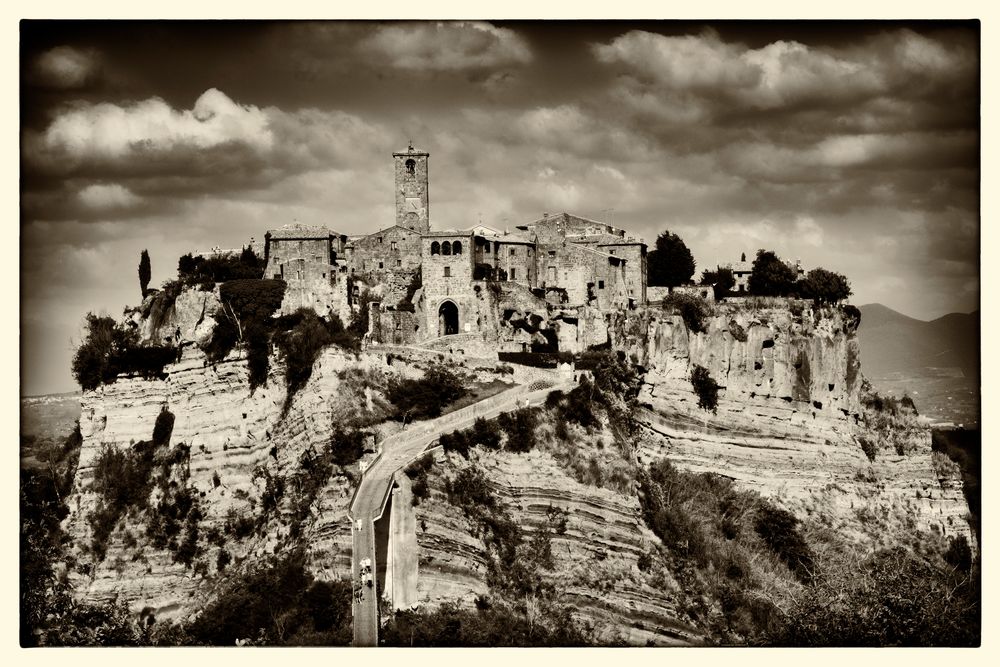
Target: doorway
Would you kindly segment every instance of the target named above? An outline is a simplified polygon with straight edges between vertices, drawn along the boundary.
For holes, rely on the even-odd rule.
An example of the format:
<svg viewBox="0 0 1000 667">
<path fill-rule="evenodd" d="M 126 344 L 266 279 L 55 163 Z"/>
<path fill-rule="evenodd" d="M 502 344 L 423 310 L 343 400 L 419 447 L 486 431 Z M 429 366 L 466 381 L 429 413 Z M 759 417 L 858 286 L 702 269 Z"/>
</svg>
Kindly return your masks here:
<svg viewBox="0 0 1000 667">
<path fill-rule="evenodd" d="M 458 334 L 459 330 L 459 326 L 458 307 L 451 301 L 444 301 L 439 308 L 439 336 Z"/>
</svg>

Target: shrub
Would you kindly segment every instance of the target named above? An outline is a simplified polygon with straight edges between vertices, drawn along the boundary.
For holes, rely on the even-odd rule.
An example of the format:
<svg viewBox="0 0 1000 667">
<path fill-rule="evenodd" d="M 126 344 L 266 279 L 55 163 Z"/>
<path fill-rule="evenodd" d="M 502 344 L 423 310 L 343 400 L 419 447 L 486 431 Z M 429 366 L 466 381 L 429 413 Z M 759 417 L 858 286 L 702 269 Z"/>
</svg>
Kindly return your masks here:
<svg viewBox="0 0 1000 667">
<path fill-rule="evenodd" d="M 332 462 L 341 466 L 351 465 L 361 458 L 364 452 L 364 446 L 366 434 L 358 430 L 346 430 L 338 427 L 332 432 L 329 446 L 332 453 Z"/>
<path fill-rule="evenodd" d="M 873 441 L 866 437 L 859 437 L 859 443 L 862 449 L 869 460 L 869 461 L 874 462 L 877 452 L 877 447 Z"/>
<path fill-rule="evenodd" d="M 809 271 L 805 278 L 800 282 L 799 289 L 800 294 L 803 298 L 812 299 L 816 304 L 829 303 L 834 303 L 848 298 L 853 293 L 846 277 L 841 274 L 833 272 L 820 268 L 816 268 Z"/>
<path fill-rule="evenodd" d="M 757 533 L 764 541 L 789 567 L 798 579 L 807 583 L 812 579 L 814 566 L 812 552 L 797 529 L 798 521 L 792 514 L 785 510 L 763 502 L 757 513 L 755 528 Z"/>
<path fill-rule="evenodd" d="M 279 309 L 284 296 L 286 282 L 279 280 L 260 280 L 238 279 L 223 283 L 220 288 L 220 299 L 222 306 L 215 314 L 216 325 L 211 338 L 204 349 L 212 362 L 225 357 L 236 344 L 242 342 L 247 353 L 251 390 L 261 385 L 266 381 L 271 336 L 273 331 L 272 315 Z"/>
<path fill-rule="evenodd" d="M 346 332 L 338 316 L 332 314 L 329 320 L 319 317 L 311 308 L 301 308 L 291 315 L 279 317 L 274 323 L 274 331 L 273 339 L 285 359 L 287 395 L 283 410 L 287 411 L 295 394 L 303 387 L 311 376 L 313 365 L 324 347 L 333 344 L 350 349 L 358 349 L 358 340 Z"/>
<path fill-rule="evenodd" d="M 165 405 L 161 410 L 156 419 L 152 436 L 152 442 L 154 447 L 158 447 L 168 445 L 171 437 L 175 419 L 174 415 Z"/>
<path fill-rule="evenodd" d="M 537 408 L 523 408 L 512 412 L 503 413 L 497 417 L 497 426 L 507 435 L 506 450 L 523 453 L 531 450 L 536 446 L 535 430 L 537 423 Z"/>
<path fill-rule="evenodd" d="M 716 382 L 710 375 L 707 369 L 699 365 L 695 365 L 692 370 L 690 378 L 693 389 L 698 397 L 698 408 L 715 413 L 717 411 L 719 386 Z"/>
<path fill-rule="evenodd" d="M 265 645 L 347 645 L 351 638 L 351 585 L 345 581 L 326 582 L 314 580 L 305 567 L 305 555 L 300 548 L 286 556 L 272 561 L 228 581 L 222 593 L 209 603 L 186 628 L 194 641 L 203 645 L 233 646 L 238 639 L 254 639 Z"/>
<path fill-rule="evenodd" d="M 240 255 L 229 254 L 221 255 L 213 255 L 207 258 L 200 255 L 196 256 L 189 254 L 180 257 L 178 263 L 178 278 L 186 285 L 200 285 L 206 283 L 217 283 L 238 280 L 260 280 L 267 265 L 263 258 L 258 257 L 250 246 L 243 248 Z"/>
<path fill-rule="evenodd" d="M 425 455 L 410 463 L 403 471 L 411 481 L 411 486 L 414 504 L 419 504 L 419 501 L 428 497 L 430 492 L 428 484 L 428 474 L 434 462 L 433 456 L 429 455 Z"/>
<path fill-rule="evenodd" d="M 694 333 L 706 332 L 706 320 L 712 313 L 710 305 L 703 299 L 693 295 L 681 293 L 671 293 L 663 301 L 664 310 L 680 314 L 687 328 Z"/>
<path fill-rule="evenodd" d="M 397 379 L 390 384 L 386 392 L 386 398 L 396 406 L 396 418 L 402 420 L 432 418 L 440 415 L 444 407 L 466 394 L 465 386 L 457 375 L 443 366 L 434 366 L 425 373 L 424 377 L 416 380 L 406 379 Z"/>
</svg>

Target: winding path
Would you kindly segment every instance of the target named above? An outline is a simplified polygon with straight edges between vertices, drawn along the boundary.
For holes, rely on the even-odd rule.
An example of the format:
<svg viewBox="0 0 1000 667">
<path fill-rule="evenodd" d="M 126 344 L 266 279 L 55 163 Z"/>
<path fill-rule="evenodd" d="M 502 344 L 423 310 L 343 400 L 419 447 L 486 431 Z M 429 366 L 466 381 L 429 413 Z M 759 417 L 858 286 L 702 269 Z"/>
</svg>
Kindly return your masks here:
<svg viewBox="0 0 1000 667">
<path fill-rule="evenodd" d="M 352 581 L 356 587 L 361 577 L 361 562 L 370 559 L 373 574 L 377 570 L 374 522 L 381 516 L 391 491 L 394 475 L 422 454 L 432 442 L 436 441 L 441 435 L 471 426 L 478 417 L 489 419 L 525 406 L 525 400 L 531 405 L 538 405 L 553 391 L 558 389 L 569 391 L 573 384 L 562 384 L 530 392 L 525 385 L 519 385 L 461 409 L 432 420 L 413 424 L 397 434 L 385 439 L 381 444 L 381 454 L 364 473 L 351 504 L 349 514 L 352 524 Z M 355 646 L 377 646 L 379 622 L 378 603 L 375 585 L 370 588 L 363 586 L 361 600 L 354 599 L 352 605 Z M 356 529 L 360 520 L 361 530 Z"/>
</svg>

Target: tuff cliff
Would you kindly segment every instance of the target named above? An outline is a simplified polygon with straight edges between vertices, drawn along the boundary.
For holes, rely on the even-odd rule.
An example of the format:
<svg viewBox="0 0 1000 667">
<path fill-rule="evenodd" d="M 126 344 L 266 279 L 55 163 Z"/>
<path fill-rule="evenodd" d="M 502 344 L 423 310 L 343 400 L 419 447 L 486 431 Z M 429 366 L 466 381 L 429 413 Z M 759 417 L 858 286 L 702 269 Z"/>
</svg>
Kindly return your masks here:
<svg viewBox="0 0 1000 667">
<path fill-rule="evenodd" d="M 911 414 L 886 415 L 864 404 L 868 390 L 861 372 L 855 317 L 838 308 L 812 308 L 809 304 L 759 301 L 717 304 L 703 331 L 694 334 L 679 315 L 657 314 L 649 319 L 645 349 L 640 351 L 647 368 L 639 401 L 645 406 L 641 418 L 655 437 L 645 439 L 637 454 L 643 464 L 664 456 L 685 470 L 717 473 L 779 501 L 803 519 L 825 521 L 851 538 L 885 544 L 918 541 L 918 532 L 943 537 L 964 536 L 973 544 L 961 479 L 952 470 L 934 463 L 930 430 Z M 720 386 L 717 411 L 701 410 L 689 376 L 694 365 L 704 366 Z"/>
<path fill-rule="evenodd" d="M 549 508 L 566 512 L 566 529 L 551 539 L 555 565 L 548 575 L 566 602 L 604 638 L 617 637 L 629 643 L 685 644 L 702 642 L 706 634 L 684 612 L 684 588 L 667 569 L 643 566 L 642 559 L 660 540 L 645 524 L 635 476 L 637 469 L 664 456 L 686 471 L 717 473 L 770 498 L 794 512 L 809 529 L 834 529 L 863 548 L 902 541 L 919 549 L 928 540 L 970 534 L 959 477 L 935 467 L 928 430 L 901 416 L 888 426 L 865 405 L 854 321 L 839 310 L 780 304 L 717 304 L 696 334 L 681 316 L 653 309 L 607 324 L 612 341 L 644 370 L 637 414 L 642 433 L 627 448 L 607 427 L 586 433 L 576 429 L 569 441 L 521 453 L 474 449 L 469 460 L 437 450 L 429 481 L 430 495 L 414 506 L 419 564 L 417 602 L 424 605 L 456 600 L 470 605 L 487 590 L 487 547 L 444 491 L 447 481 L 470 464 L 484 470 L 515 521 L 529 534 L 550 523 Z M 167 367 L 165 380 L 122 379 L 83 395 L 81 421 L 83 444 L 67 528 L 74 541 L 69 567 L 78 590 L 91 598 L 123 597 L 137 611 L 147 607 L 157 618 L 188 617 L 211 596 L 222 577 L 221 551 L 232 558 L 226 572 L 238 571 L 298 540 L 307 545 L 311 570 L 325 580 L 350 577 L 351 531 L 347 513 L 359 466 L 335 466 L 305 495 L 312 462 L 341 426 L 363 426 L 378 441 L 398 428 L 381 393 L 392 376 L 416 377 L 441 359 L 430 353 L 403 360 L 395 353 L 370 351 L 354 355 L 330 347 L 321 354 L 310 379 L 283 414 L 285 387 L 280 360 L 273 358 L 267 384 L 251 392 L 245 360 L 235 353 L 213 366 L 195 346 L 186 346 L 180 362 Z M 164 408 L 174 416 L 169 445 L 158 456 L 166 479 L 151 491 L 150 507 L 181 486 L 192 490 L 202 515 L 197 527 L 195 557 L 187 565 L 176 560 L 174 550 L 155 546 L 148 535 L 149 513 L 131 512 L 115 525 L 102 560 L 88 551 L 97 496 L 90 488 L 94 463 L 103 446 L 126 448 L 149 438 Z M 173 328 L 189 341 L 204 337 L 207 294 L 181 296 L 165 323 L 147 332 L 152 339 Z M 721 387 L 715 413 L 700 409 L 690 379 L 693 366 L 703 366 Z M 504 376 L 469 362 L 462 371 L 488 380 Z M 243 518 L 260 517 L 269 505 L 257 531 L 240 530 Z"/>
</svg>

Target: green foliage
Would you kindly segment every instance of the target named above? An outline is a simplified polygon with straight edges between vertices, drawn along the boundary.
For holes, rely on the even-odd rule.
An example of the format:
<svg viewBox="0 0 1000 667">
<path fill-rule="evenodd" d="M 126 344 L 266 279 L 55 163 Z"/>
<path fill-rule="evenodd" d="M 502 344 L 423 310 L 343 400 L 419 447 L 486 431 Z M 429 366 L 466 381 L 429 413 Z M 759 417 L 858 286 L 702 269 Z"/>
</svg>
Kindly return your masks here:
<svg viewBox="0 0 1000 667">
<path fill-rule="evenodd" d="M 152 443 L 155 448 L 169 444 L 172 433 L 175 420 L 175 415 L 164 406 L 158 415 L 154 425 L 154 429 L 152 435 Z"/>
<path fill-rule="evenodd" d="M 184 285 L 202 285 L 208 283 L 217 283 L 238 280 L 257 280 L 262 279 L 266 264 L 263 258 L 258 257 L 251 247 L 246 246 L 238 256 L 230 254 L 222 255 L 213 255 L 207 258 L 200 255 L 196 256 L 189 254 L 180 257 L 178 264 L 178 277 Z"/>
<path fill-rule="evenodd" d="M 509 451 L 520 453 L 531 451 L 537 443 L 535 430 L 538 422 L 538 410 L 534 408 L 523 408 L 512 412 L 501 413 L 496 420 L 499 430 L 506 434 L 506 443 L 505 448 Z"/>
<path fill-rule="evenodd" d="M 689 282 L 695 271 L 695 262 L 692 254 L 680 237 L 668 231 L 664 231 L 657 237 L 655 250 L 649 251 L 647 259 L 647 279 L 649 285 L 658 286 L 678 286 Z"/>
<path fill-rule="evenodd" d="M 698 408 L 715 413 L 717 411 L 719 386 L 716 381 L 712 378 L 708 370 L 700 365 L 694 365 L 691 374 L 690 378 L 693 390 L 698 395 Z"/>
<path fill-rule="evenodd" d="M 402 420 L 413 420 L 437 417 L 441 414 L 444 407 L 465 395 L 467 392 L 463 382 L 457 375 L 443 366 L 438 365 L 430 368 L 421 379 L 397 379 L 391 382 L 386 392 L 386 397 L 396 408 L 395 418 Z"/>
<path fill-rule="evenodd" d="M 194 643 L 205 645 L 234 646 L 237 640 L 251 639 L 255 645 L 348 645 L 351 639 L 351 589 L 348 581 L 316 581 L 305 567 L 305 553 L 301 550 L 295 550 L 285 557 L 273 560 L 251 571 L 231 578 L 220 595 L 205 607 L 186 629 Z"/>
<path fill-rule="evenodd" d="M 812 552 L 797 529 L 798 520 L 786 510 L 777 507 L 764 505 L 758 511 L 755 527 L 756 532 L 764 541 L 789 567 L 798 578 L 807 584 L 813 576 L 814 565 Z"/>
<path fill-rule="evenodd" d="M 802 298 L 812 299 L 817 304 L 838 302 L 848 298 L 852 293 L 848 280 L 844 275 L 820 268 L 816 268 L 809 271 L 799 286 L 799 292 Z"/>
<path fill-rule="evenodd" d="M 663 299 L 663 308 L 667 312 L 680 314 L 687 328 L 694 333 L 700 333 L 706 331 L 706 321 L 712 314 L 711 306 L 703 299 L 697 296 L 681 293 L 672 293 Z"/>
<path fill-rule="evenodd" d="M 262 511 L 265 518 L 271 514 L 277 512 L 280 506 L 281 501 L 284 496 L 286 487 L 284 476 L 273 474 L 266 466 L 258 465 L 254 470 L 252 474 L 252 478 L 255 483 L 259 479 L 264 480 L 264 489 L 261 495 L 261 499 Z"/>
<path fill-rule="evenodd" d="M 980 610 L 978 577 L 936 565 L 899 548 L 878 551 L 860 563 L 852 563 L 843 569 L 830 569 L 819 573 L 814 583 L 803 592 L 787 615 L 787 624 L 774 634 L 771 643 L 788 646 L 856 646 L 879 647 L 908 646 L 978 646 L 980 641 Z"/>
<path fill-rule="evenodd" d="M 380 641 L 383 646 L 467 647 L 549 647 L 590 646 L 596 644 L 592 630 L 574 619 L 569 608 L 552 602 L 546 602 L 529 612 L 528 603 L 524 601 L 509 603 L 487 596 L 478 600 L 476 609 L 464 609 L 452 603 L 445 603 L 435 609 L 397 612 L 381 631 Z"/>
<path fill-rule="evenodd" d="M 86 318 L 86 338 L 75 352 L 72 364 L 73 375 L 84 391 L 94 390 L 102 384 L 113 382 L 120 373 L 135 373 L 145 377 L 162 377 L 164 366 L 177 360 L 177 348 L 166 346 L 139 347 L 137 333 L 118 324 L 110 317 L 88 314 Z"/>
<path fill-rule="evenodd" d="M 797 276 L 796 271 L 779 258 L 773 251 L 762 250 L 758 251 L 752 266 L 752 271 L 749 281 L 749 294 L 759 296 L 773 296 L 782 297 L 793 296 L 795 292 Z"/>
<path fill-rule="evenodd" d="M 140 262 L 138 266 L 138 275 L 141 289 L 141 293 L 143 300 L 147 296 L 149 283 L 151 278 L 151 267 L 149 255 L 147 250 L 143 249 L 141 253 Z"/>
</svg>

